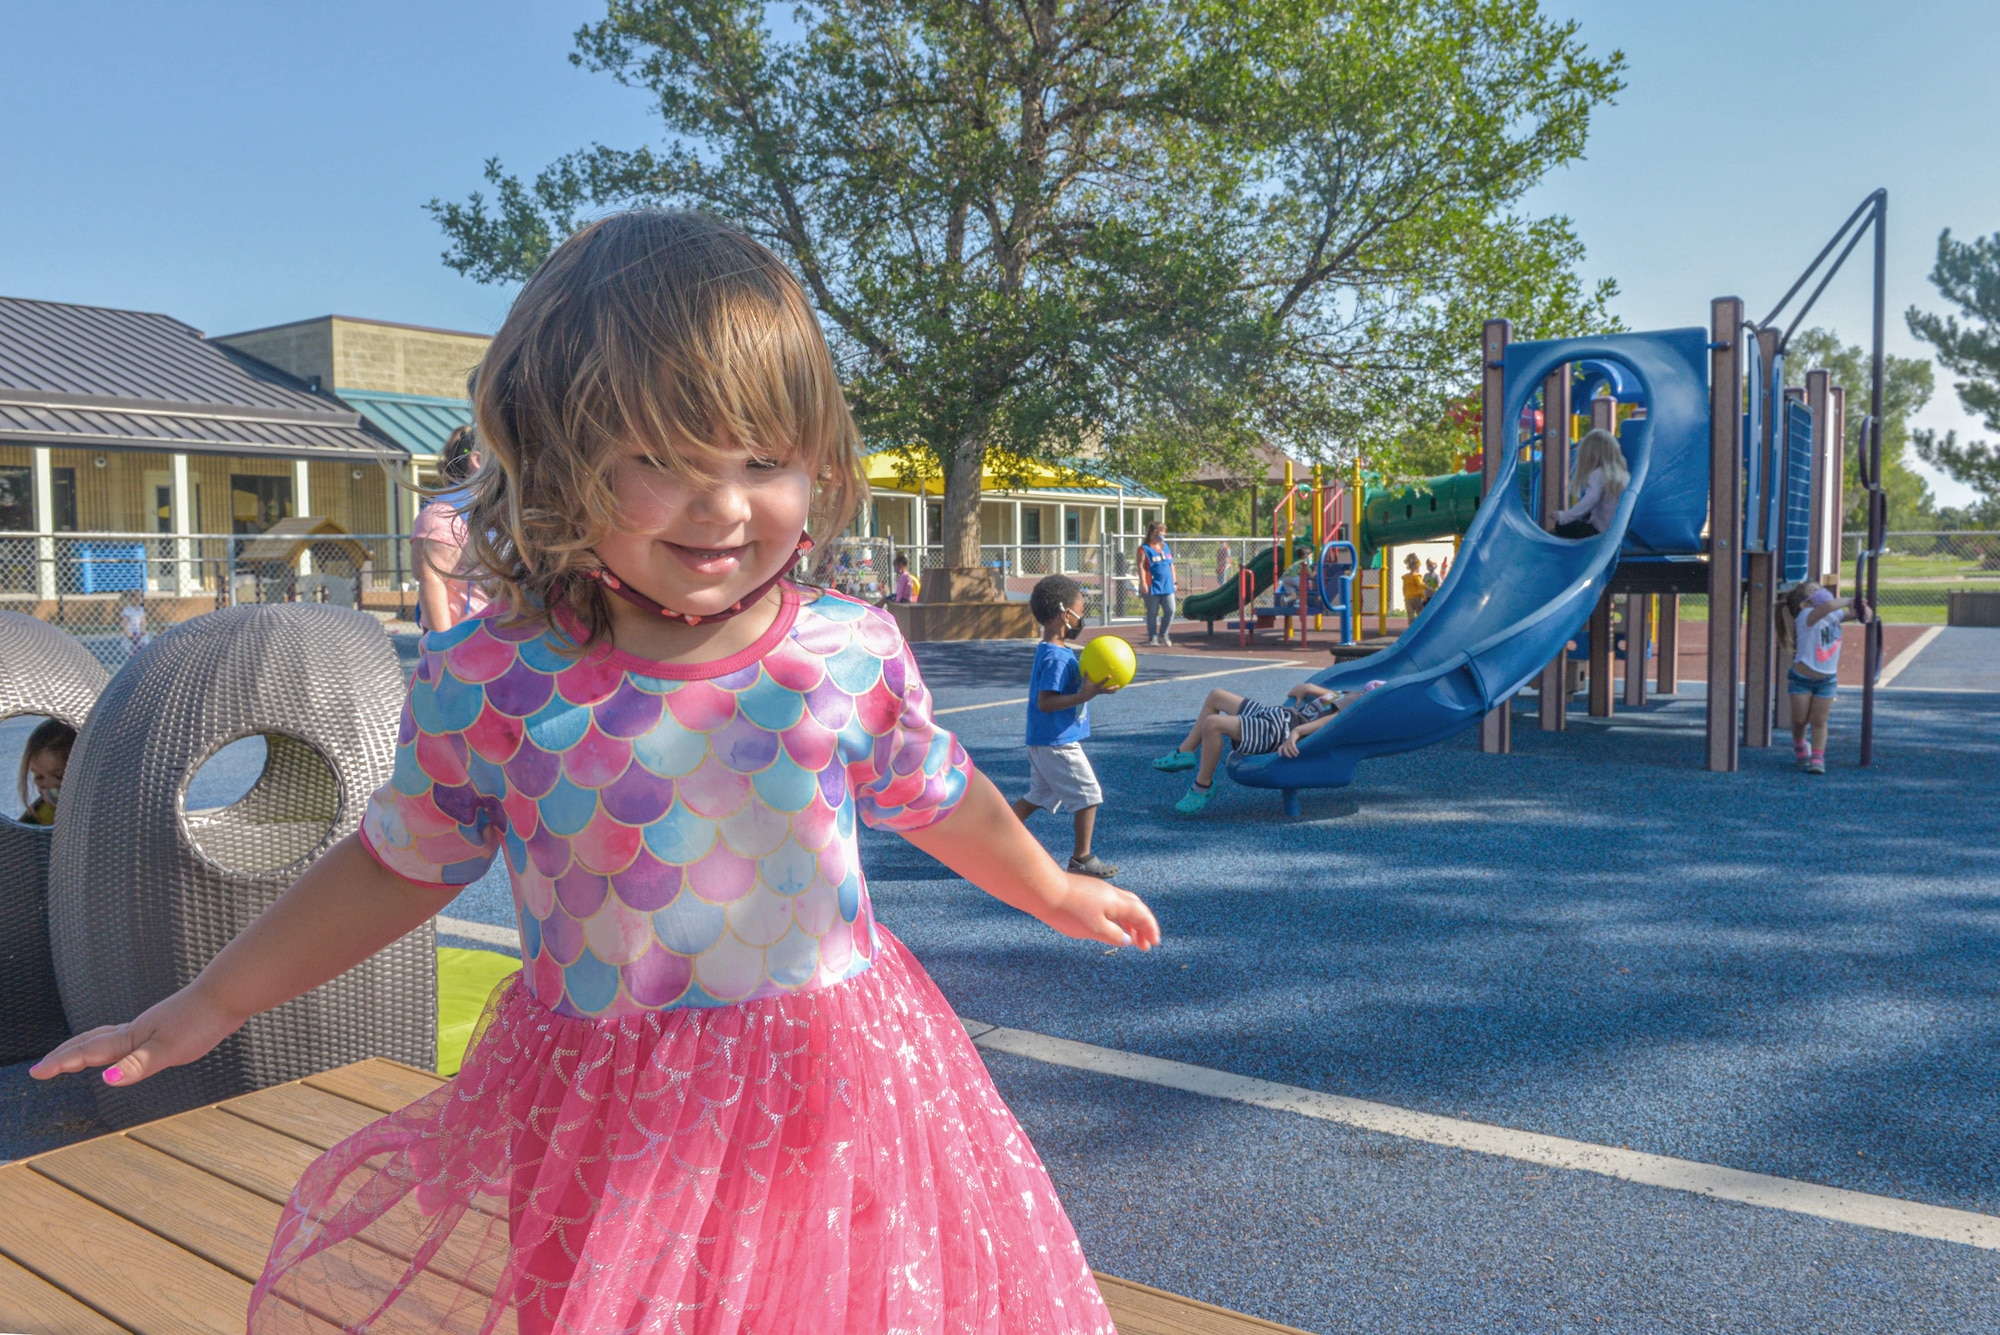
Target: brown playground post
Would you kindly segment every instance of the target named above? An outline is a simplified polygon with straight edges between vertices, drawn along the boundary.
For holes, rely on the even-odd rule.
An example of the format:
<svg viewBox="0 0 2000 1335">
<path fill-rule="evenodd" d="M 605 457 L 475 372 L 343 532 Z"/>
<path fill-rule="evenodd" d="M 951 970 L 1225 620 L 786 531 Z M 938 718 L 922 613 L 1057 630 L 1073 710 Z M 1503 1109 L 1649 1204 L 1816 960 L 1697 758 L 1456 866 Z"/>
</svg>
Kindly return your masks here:
<svg viewBox="0 0 2000 1335">
<path fill-rule="evenodd" d="M 1572 366 L 1568 362 L 1555 368 L 1543 382 L 1544 418 L 1539 519 L 1543 529 L 1552 531 L 1557 525 L 1556 515 L 1566 504 L 1570 454 Z M 1544 732 L 1565 730 L 1568 698 L 1566 676 L 1567 654 L 1566 649 L 1544 666 L 1538 678 L 1538 727 Z"/>
<path fill-rule="evenodd" d="M 1659 695 L 1673 695 L 1678 693 L 1678 594 L 1660 594 L 1658 604 L 1656 690 Z"/>
<path fill-rule="evenodd" d="M 1507 451 L 1519 449 L 1517 425 L 1501 421 L 1504 411 L 1504 352 L 1511 339 L 1511 323 L 1506 320 L 1490 320 L 1484 323 L 1482 334 L 1482 504 L 1487 501 Z M 1504 701 L 1483 715 L 1480 725 L 1480 751 L 1490 754 L 1505 754 L 1511 751 L 1511 703 Z"/>
<path fill-rule="evenodd" d="M 1611 666 L 1613 660 L 1612 643 L 1614 633 L 1613 614 L 1614 597 L 1607 585 L 1588 619 L 1589 655 L 1588 710 L 1591 717 L 1607 718 L 1613 715 L 1613 700 Z"/>
<path fill-rule="evenodd" d="M 1625 595 L 1626 610 L 1625 617 L 1627 652 L 1624 674 L 1624 704 L 1628 707 L 1640 707 L 1646 703 L 1646 661 L 1651 635 L 1651 595 L 1631 591 Z"/>
<path fill-rule="evenodd" d="M 1740 297 L 1716 298 L 1711 305 L 1710 383 L 1711 408 L 1710 453 L 1709 598 L 1706 723 L 1706 768 L 1714 772 L 1735 772 L 1739 767 L 1738 695 L 1742 623 L 1741 536 L 1743 525 L 1743 478 L 1741 442 L 1743 305 Z"/>
<path fill-rule="evenodd" d="M 1590 716 L 1607 718 L 1613 715 L 1612 666 L 1615 660 L 1612 624 L 1612 596 L 1607 578 L 1606 589 L 1589 622 L 1589 668 L 1588 709 Z M 1598 396 L 1591 404 L 1592 428 L 1616 432 L 1616 403 L 1614 399 Z"/>
<path fill-rule="evenodd" d="M 1744 719 L 1742 745 L 1756 747 L 1770 746 L 1773 734 L 1773 689 L 1775 641 L 1773 618 L 1776 591 L 1778 535 L 1769 532 L 1770 507 L 1774 494 L 1782 498 L 1782 480 L 1777 476 L 1781 452 L 1776 446 L 1784 412 L 1783 401 L 1768 398 L 1771 369 L 1779 352 L 1779 330 L 1761 328 L 1757 334 L 1760 357 L 1759 375 L 1763 382 L 1753 391 L 1763 402 L 1760 439 L 1752 445 L 1758 452 L 1763 485 L 1749 527 L 1753 538 L 1745 560 L 1747 595 L 1743 699 Z"/>
<path fill-rule="evenodd" d="M 1833 532 L 1829 505 L 1841 490 L 1838 472 L 1842 458 L 1830 432 L 1830 373 L 1822 368 L 1806 372 L 1805 403 L 1812 420 L 1812 472 L 1807 570 L 1809 578 L 1826 586 L 1829 572 L 1837 569 L 1839 562 L 1837 549 L 1830 558 L 1828 544 Z M 1829 469 L 1835 470 L 1830 480 Z"/>
</svg>

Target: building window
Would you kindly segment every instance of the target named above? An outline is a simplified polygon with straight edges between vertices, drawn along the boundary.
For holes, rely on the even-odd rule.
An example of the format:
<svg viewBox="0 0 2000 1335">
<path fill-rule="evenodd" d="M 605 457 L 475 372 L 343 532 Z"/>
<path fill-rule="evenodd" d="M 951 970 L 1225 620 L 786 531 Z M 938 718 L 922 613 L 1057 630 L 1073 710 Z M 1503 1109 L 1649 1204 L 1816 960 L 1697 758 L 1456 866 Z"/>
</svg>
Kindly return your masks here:
<svg viewBox="0 0 2000 1335">
<path fill-rule="evenodd" d="M 76 472 L 75 467 L 56 467 L 51 469 L 53 522 L 53 532 L 78 532 L 78 504 Z"/>
<path fill-rule="evenodd" d="M 288 477 L 256 475 L 232 475 L 232 534 L 262 534 L 280 520 L 293 517 L 292 479 Z"/>
<path fill-rule="evenodd" d="M 35 525 L 32 469 L 23 467 L 0 468 L 0 531 L 19 532 L 34 531 Z"/>
<path fill-rule="evenodd" d="M 1021 523 L 1020 542 L 1024 545 L 1041 545 L 1043 541 L 1042 530 L 1042 510 L 1037 507 L 1025 507 L 1020 511 Z"/>
</svg>

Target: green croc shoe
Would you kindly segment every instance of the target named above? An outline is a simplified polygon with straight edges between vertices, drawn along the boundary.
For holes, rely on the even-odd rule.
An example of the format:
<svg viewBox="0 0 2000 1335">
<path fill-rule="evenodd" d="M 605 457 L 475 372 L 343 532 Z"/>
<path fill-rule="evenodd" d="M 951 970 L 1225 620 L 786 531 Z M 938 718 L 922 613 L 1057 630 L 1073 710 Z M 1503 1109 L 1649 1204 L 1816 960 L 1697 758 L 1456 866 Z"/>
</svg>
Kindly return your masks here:
<svg viewBox="0 0 2000 1335">
<path fill-rule="evenodd" d="M 1162 772 L 1177 772 L 1196 767 L 1200 760 L 1196 753 L 1174 750 L 1154 759 L 1151 763 L 1153 768 Z"/>
<path fill-rule="evenodd" d="M 1206 788 L 1192 786 L 1175 805 L 1175 810 L 1182 814 L 1192 815 L 1201 812 L 1209 802 L 1213 792 L 1213 784 Z"/>
</svg>

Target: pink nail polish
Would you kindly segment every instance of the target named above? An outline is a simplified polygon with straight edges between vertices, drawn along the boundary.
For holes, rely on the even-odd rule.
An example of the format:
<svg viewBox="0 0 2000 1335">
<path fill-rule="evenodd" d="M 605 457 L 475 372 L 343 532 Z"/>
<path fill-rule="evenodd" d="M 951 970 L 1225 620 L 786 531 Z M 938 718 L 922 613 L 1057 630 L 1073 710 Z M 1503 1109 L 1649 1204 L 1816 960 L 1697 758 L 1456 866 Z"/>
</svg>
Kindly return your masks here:
<svg viewBox="0 0 2000 1335">
<path fill-rule="evenodd" d="M 116 1085 L 123 1079 L 123 1071 L 116 1067 L 106 1068 L 103 1077 L 106 1083 Z"/>
</svg>

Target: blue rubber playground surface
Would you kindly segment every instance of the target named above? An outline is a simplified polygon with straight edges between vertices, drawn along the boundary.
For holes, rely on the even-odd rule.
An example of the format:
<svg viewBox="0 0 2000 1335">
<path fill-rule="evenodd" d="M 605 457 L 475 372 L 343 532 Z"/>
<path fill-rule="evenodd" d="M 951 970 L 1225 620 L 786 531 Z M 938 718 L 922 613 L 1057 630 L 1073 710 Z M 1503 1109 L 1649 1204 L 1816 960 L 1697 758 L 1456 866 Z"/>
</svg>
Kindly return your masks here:
<svg viewBox="0 0 2000 1335">
<path fill-rule="evenodd" d="M 1351 789 L 1305 794 L 1301 819 L 1284 820 L 1276 793 L 1227 785 L 1197 819 L 1170 810 L 1187 779 L 1150 770 L 1212 686 L 1274 700 L 1298 669 L 1261 667 L 1220 678 L 1215 660 L 1142 655 L 1142 687 L 1095 703 L 1090 753 L 1107 792 L 1096 847 L 1159 914 L 1166 944 L 1148 956 L 1062 940 L 949 877 L 895 839 L 873 839 L 866 854 L 878 912 L 923 960 L 961 1013 L 981 1021 L 1418 1110 L 1990 1214 L 2000 1214 L 2000 822 L 1989 796 L 2000 776 L 1992 725 L 2000 696 L 1896 689 L 1878 694 L 1876 768 L 1854 768 L 1859 692 L 1838 700 L 1826 778 L 1796 773 L 1787 746 L 1746 752 L 1738 775 L 1705 773 L 1697 694 L 1550 735 L 1518 716 L 1512 756 L 1480 756 L 1471 737 L 1365 764 Z M 1950 1330 L 2000 1329 L 2000 1254 L 1438 1147 L 1009 1057 L 988 1061 L 1048 1161 L 1098 1267 L 1312 1330 Z M 1019 705 L 950 715 L 980 765 L 1010 794 L 1026 785 Z M 938 646 L 922 653 L 944 709 L 972 702 L 948 684 L 979 663 L 971 694 L 1025 678 L 1026 650 L 1010 676 L 994 651 Z M 1042 815 L 1035 826 L 1053 851 L 1068 852 L 1067 821 Z"/>
<path fill-rule="evenodd" d="M 1470 736 L 1363 764 L 1352 788 L 1304 793 L 1301 818 L 1285 820 L 1277 793 L 1230 785 L 1195 819 L 1171 811 L 1188 778 L 1150 770 L 1213 686 L 1276 700 L 1301 667 L 1144 653 L 1137 687 L 1094 703 L 1090 753 L 1106 792 L 1096 847 L 1159 914 L 1166 943 L 1146 956 L 1063 939 L 973 890 L 892 836 L 868 836 L 864 855 L 877 908 L 967 1019 L 1402 1108 L 2000 1216 L 2000 844 L 1997 644 L 1946 631 L 1877 697 L 1877 766 L 1855 769 L 1858 691 L 1838 699 L 1827 777 L 1797 774 L 1786 746 L 1746 752 L 1738 775 L 1704 772 L 1698 691 L 1636 711 L 1542 735 L 1523 703 L 1511 756 L 1480 756 Z M 2000 1328 L 2000 1252 L 1458 1149 L 990 1051 L 987 1064 L 1048 1163 L 1095 1267 L 1316 1332 L 1665 1331 L 1991 1332 Z M 1010 797 L 1027 784 L 1020 739 L 1030 645 L 924 646 L 919 654 L 945 720 Z M 19 1068 L 0 1074 L 0 1157 L 61 1136 L 62 1106 L 10 1097 Z M 512 927 L 505 885 L 490 879 L 458 899 L 452 917 Z M 1068 854 L 1068 818 L 1038 815 L 1033 826 L 1053 852 Z"/>
</svg>

